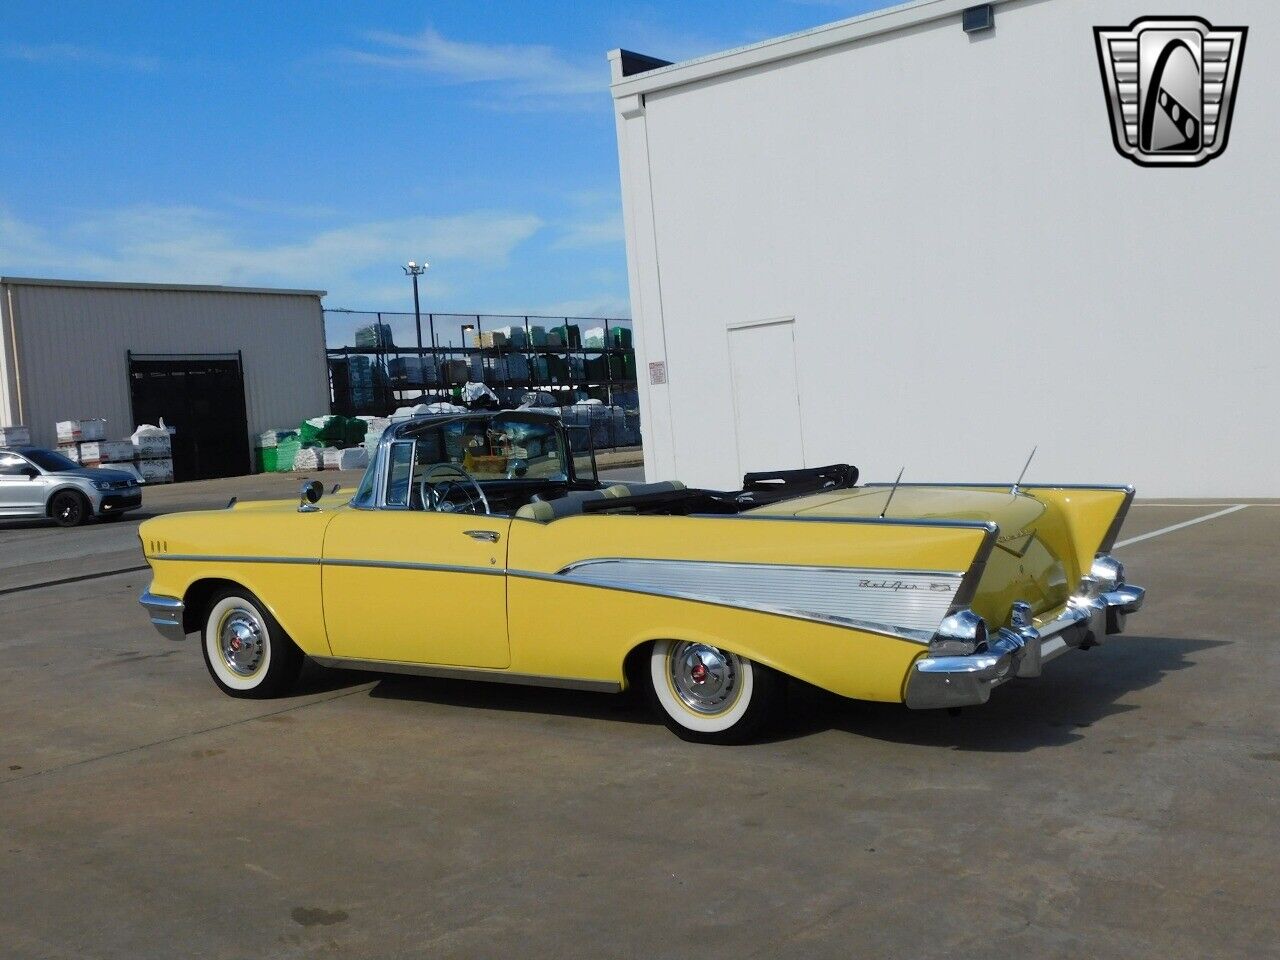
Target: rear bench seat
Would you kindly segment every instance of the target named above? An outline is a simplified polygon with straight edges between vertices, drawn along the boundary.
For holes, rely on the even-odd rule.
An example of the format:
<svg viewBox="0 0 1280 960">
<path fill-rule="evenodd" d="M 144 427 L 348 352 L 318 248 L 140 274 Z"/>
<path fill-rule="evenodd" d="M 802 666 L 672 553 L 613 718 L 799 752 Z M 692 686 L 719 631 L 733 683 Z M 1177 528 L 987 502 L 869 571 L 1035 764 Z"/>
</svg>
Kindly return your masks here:
<svg viewBox="0 0 1280 960">
<path fill-rule="evenodd" d="M 552 500 L 544 500 L 535 495 L 531 502 L 519 508 L 514 515 L 518 518 L 530 519 L 545 523 L 564 517 L 583 514 L 583 502 L 671 491 L 684 489 L 684 485 L 676 481 L 649 483 L 615 484 L 602 490 L 584 491 L 570 491 L 563 496 Z"/>
</svg>

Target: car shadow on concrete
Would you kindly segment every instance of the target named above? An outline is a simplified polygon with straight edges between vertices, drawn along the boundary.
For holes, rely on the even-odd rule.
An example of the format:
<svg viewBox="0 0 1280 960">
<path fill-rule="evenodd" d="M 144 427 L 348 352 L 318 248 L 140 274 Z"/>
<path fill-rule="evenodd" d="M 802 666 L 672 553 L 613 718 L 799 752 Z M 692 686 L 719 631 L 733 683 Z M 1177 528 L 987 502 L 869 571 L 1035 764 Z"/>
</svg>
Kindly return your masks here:
<svg viewBox="0 0 1280 960">
<path fill-rule="evenodd" d="M 1166 674 L 1195 666 L 1193 654 L 1228 642 L 1124 635 L 1108 639 L 1097 649 L 1073 652 L 1047 665 L 1041 678 L 1013 680 L 994 690 L 988 703 L 954 712 L 943 710 L 913 711 L 902 705 L 847 700 L 801 683 L 792 685 L 787 721 L 773 739 L 792 739 L 832 729 L 897 743 L 985 752 L 1021 752 L 1071 743 L 1088 736 L 1083 731 L 1101 720 L 1141 708 L 1124 700 L 1131 693 L 1159 683 Z"/>
<path fill-rule="evenodd" d="M 60 528 L 53 520 L 46 517 L 33 517 L 7 518 L 0 520 L 0 531 L 32 530 L 44 528 L 53 530 L 64 529 L 71 535 L 77 530 L 90 529 L 103 526 L 120 526 L 139 522 L 162 514 L 142 511 L 129 511 L 120 519 L 108 519 L 94 518 L 76 527 Z"/>
<path fill-rule="evenodd" d="M 616 694 L 467 680 L 373 674 L 362 674 L 362 682 L 375 679 L 380 680 L 369 693 L 371 697 L 434 703 L 462 708 L 493 710 L 639 723 L 659 724 L 640 691 L 632 689 Z"/>
<path fill-rule="evenodd" d="M 1195 666 L 1192 654 L 1228 643 L 1224 641 L 1127 636 L 1112 638 L 1094 650 L 1073 652 L 1048 665 L 1042 678 L 1012 681 L 994 691 L 989 703 L 952 713 L 944 710 L 914 711 L 902 705 L 849 700 L 794 680 L 790 685 L 787 709 L 775 730 L 761 742 L 773 743 L 802 739 L 831 730 L 898 743 L 981 752 L 1022 752 L 1072 743 L 1088 736 L 1083 731 L 1105 718 L 1139 709 L 1135 704 L 1122 702 L 1127 695 L 1160 682 L 1166 674 Z M 660 724 L 640 689 L 614 694 L 463 680 L 395 675 L 322 668 L 308 662 L 297 693 L 319 693 L 373 682 L 369 697 L 446 705 L 463 709 L 495 710 L 654 725 Z"/>
<path fill-rule="evenodd" d="M 298 679 L 290 694 L 294 697 L 303 697 L 332 692 L 375 682 L 383 679 L 386 675 L 351 670 L 323 667 L 308 658 L 304 660 Z"/>
</svg>

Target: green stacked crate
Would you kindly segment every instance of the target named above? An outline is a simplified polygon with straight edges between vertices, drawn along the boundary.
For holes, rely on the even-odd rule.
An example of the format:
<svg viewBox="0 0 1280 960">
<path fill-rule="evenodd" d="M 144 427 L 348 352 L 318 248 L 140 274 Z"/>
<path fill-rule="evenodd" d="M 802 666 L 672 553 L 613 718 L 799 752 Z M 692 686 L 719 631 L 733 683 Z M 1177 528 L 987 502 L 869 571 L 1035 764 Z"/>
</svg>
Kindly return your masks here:
<svg viewBox="0 0 1280 960">
<path fill-rule="evenodd" d="M 275 449 L 276 457 L 275 472 L 289 472 L 293 470 L 296 457 L 302 446 L 301 438 L 295 435 L 280 441 Z"/>
<path fill-rule="evenodd" d="M 572 349 L 581 349 L 582 345 L 580 329 L 578 325 L 574 324 L 562 325 L 554 328 L 554 332 L 558 334 L 560 338 L 562 346 Z"/>
<path fill-rule="evenodd" d="M 256 465 L 256 469 L 258 473 L 272 472 L 277 472 L 278 454 L 278 447 L 269 447 L 267 448 L 257 448 L 255 451 L 257 460 Z"/>
</svg>

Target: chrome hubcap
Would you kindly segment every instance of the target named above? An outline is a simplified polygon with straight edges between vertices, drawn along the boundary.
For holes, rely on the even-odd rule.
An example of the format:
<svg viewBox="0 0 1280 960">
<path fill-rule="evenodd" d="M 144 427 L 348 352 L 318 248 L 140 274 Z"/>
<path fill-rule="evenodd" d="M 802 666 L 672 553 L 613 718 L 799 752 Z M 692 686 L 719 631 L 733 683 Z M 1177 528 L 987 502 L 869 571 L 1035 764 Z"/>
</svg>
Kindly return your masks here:
<svg viewBox="0 0 1280 960">
<path fill-rule="evenodd" d="M 673 647 L 669 660 L 670 678 L 673 690 L 687 708 L 695 712 L 705 714 L 720 714 L 735 701 L 740 690 L 741 662 L 737 656 L 709 645 L 693 643 L 679 643 Z"/>
<path fill-rule="evenodd" d="M 265 628 L 255 612 L 245 609 L 233 609 L 223 616 L 218 630 L 219 642 L 222 659 L 229 670 L 242 677 L 252 676 L 262 663 L 265 647 Z"/>
</svg>

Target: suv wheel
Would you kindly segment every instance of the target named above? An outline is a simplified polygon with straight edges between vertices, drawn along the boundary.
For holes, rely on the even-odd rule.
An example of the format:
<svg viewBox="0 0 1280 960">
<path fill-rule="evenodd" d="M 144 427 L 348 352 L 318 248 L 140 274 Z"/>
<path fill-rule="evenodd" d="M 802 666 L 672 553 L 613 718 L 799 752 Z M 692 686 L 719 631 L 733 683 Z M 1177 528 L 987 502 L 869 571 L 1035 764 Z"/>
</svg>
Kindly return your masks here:
<svg viewBox="0 0 1280 960">
<path fill-rule="evenodd" d="M 64 490 L 54 495 L 50 504 L 50 515 L 54 522 L 63 527 L 72 527 L 84 523 L 88 518 L 91 512 L 88 502 L 83 495 L 73 491 Z"/>
</svg>

